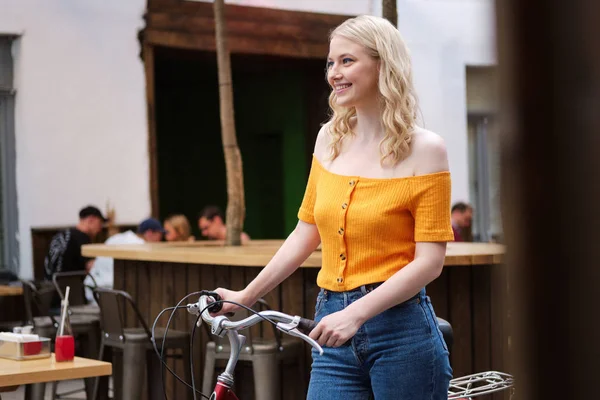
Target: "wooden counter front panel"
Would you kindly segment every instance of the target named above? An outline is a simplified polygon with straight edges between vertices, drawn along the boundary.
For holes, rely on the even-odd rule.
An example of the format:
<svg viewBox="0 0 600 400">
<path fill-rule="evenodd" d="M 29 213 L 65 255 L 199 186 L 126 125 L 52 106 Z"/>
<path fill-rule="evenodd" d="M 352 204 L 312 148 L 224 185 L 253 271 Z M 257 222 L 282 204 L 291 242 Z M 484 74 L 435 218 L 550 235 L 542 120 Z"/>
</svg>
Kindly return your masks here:
<svg viewBox="0 0 600 400">
<path fill-rule="evenodd" d="M 472 266 L 445 268 L 443 274 L 427 288 L 437 315 L 449 321 L 454 328 L 454 344 L 451 350 L 451 363 L 455 377 L 491 369 L 504 371 L 506 346 L 505 331 L 502 323 L 505 313 L 501 301 L 503 293 L 501 274 L 503 266 Z M 174 306 L 185 295 L 202 289 L 211 290 L 218 287 L 240 290 L 255 278 L 261 269 L 238 266 L 207 265 L 124 260 L 115 260 L 115 288 L 125 290 L 132 295 L 150 327 L 163 308 Z M 265 296 L 271 307 L 292 314 L 313 318 L 316 298 L 319 289 L 316 284 L 318 268 L 301 268 L 277 288 Z M 303 381 L 297 378 L 297 367 L 284 368 L 281 387 L 286 389 L 284 399 L 304 399 L 309 376 L 311 360 L 309 348 L 305 346 L 305 357 L 300 361 L 304 374 Z M 205 348 L 209 336 L 205 327 L 195 329 L 194 363 L 197 386 L 201 387 Z M 248 399 L 253 399 L 252 368 L 241 362 L 237 366 L 236 388 Z M 184 310 L 179 310 L 175 315 L 170 328 L 191 331 L 196 318 Z M 175 381 L 167 371 L 167 387 L 170 398 L 185 398 L 189 392 L 181 383 Z M 252 328 L 252 334 L 269 338 L 274 336 L 272 328 L 263 323 Z M 126 315 L 127 324 L 134 325 L 135 317 L 129 310 Z M 165 313 L 156 326 L 165 326 L 170 313 Z M 184 370 L 178 365 L 174 371 L 182 377 Z M 198 296 L 192 296 L 182 304 L 197 301 Z M 168 362 L 173 369 L 174 362 Z"/>
</svg>

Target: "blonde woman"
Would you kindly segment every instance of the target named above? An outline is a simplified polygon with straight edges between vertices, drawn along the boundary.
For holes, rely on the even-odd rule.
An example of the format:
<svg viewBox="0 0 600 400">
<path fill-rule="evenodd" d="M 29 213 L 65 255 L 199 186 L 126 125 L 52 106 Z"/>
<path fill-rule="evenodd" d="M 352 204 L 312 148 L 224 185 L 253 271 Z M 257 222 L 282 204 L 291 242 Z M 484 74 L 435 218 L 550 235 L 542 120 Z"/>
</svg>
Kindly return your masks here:
<svg viewBox="0 0 600 400">
<path fill-rule="evenodd" d="M 191 230 L 189 222 L 187 218 L 183 215 L 173 215 L 168 218 L 164 221 L 165 239 L 170 242 L 177 241 L 191 241 L 195 239 L 191 235 Z"/>
<path fill-rule="evenodd" d="M 308 396 L 310 400 L 345 399 L 349 400 L 446 399 L 451 372 L 447 351 L 430 300 L 425 294 L 425 286 L 439 276 L 442 270 L 447 242 L 453 240 L 450 215 L 450 177 L 445 143 L 439 135 L 417 126 L 417 103 L 413 85 L 409 52 L 398 30 L 386 20 L 371 16 L 361 16 L 346 21 L 331 33 L 327 67 L 327 80 L 331 87 L 330 104 L 333 116 L 318 134 L 307 188 L 298 215 L 298 225 L 262 272 L 242 291 L 217 290 L 223 298 L 249 305 L 281 283 L 322 243 L 322 266 L 317 279 L 320 290 L 316 304 L 315 320 L 319 322 L 310 336 L 325 347 L 323 356 L 314 353 Z M 220 313 L 232 311 L 235 307 L 226 304 Z"/>
</svg>

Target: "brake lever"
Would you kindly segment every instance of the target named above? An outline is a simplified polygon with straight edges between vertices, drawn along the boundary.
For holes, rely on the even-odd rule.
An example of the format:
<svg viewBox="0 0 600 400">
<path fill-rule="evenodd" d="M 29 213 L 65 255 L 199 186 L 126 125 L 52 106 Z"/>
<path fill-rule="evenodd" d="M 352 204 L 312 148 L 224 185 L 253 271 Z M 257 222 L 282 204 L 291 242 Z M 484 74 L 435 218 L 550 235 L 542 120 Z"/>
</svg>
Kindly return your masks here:
<svg viewBox="0 0 600 400">
<path fill-rule="evenodd" d="M 278 322 L 276 325 L 277 329 L 292 336 L 294 336 L 302 339 L 312 346 L 314 348 L 319 351 L 319 354 L 322 355 L 323 351 L 322 347 L 313 339 L 308 336 L 297 329 L 300 320 L 300 316 L 295 316 L 292 321 L 288 323 Z"/>
<path fill-rule="evenodd" d="M 223 303 L 220 296 L 215 292 L 208 292 L 205 294 L 213 298 L 213 302 L 210 303 L 218 303 L 216 304 L 209 305 L 208 309 L 209 313 L 214 313 L 220 311 L 222 308 Z M 190 303 L 186 306 L 188 313 L 198 316 L 200 315 L 200 310 L 198 302 L 196 303 Z M 236 314 L 233 312 L 229 312 L 222 315 L 230 318 Z M 200 326 L 200 322 L 199 320 L 198 326 Z"/>
</svg>

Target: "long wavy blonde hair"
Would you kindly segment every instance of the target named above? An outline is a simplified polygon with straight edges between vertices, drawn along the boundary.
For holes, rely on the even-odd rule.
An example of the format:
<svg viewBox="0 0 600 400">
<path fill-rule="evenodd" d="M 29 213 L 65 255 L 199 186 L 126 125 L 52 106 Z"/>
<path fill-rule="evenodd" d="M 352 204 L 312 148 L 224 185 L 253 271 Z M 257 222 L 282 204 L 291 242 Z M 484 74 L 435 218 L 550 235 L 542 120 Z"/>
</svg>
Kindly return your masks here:
<svg viewBox="0 0 600 400">
<path fill-rule="evenodd" d="M 171 225 L 177 234 L 177 241 L 186 241 L 190 240 L 191 234 L 191 229 L 190 224 L 186 216 L 181 214 L 175 214 L 177 215 L 172 215 L 167 218 L 164 223 L 167 224 L 167 223 Z"/>
<path fill-rule="evenodd" d="M 385 19 L 373 16 L 362 15 L 345 21 L 330 33 L 330 41 L 335 36 L 340 36 L 364 46 L 370 56 L 379 61 L 379 70 L 378 83 L 380 98 L 383 108 L 382 119 L 385 135 L 380 143 L 381 163 L 389 163 L 395 165 L 409 154 L 412 131 L 416 124 L 418 108 L 417 99 L 412 80 L 411 61 L 409 51 L 400 33 L 390 22 Z M 352 107 L 348 108 L 337 105 L 337 97 L 333 89 L 329 97 L 329 105 L 332 112 L 331 117 L 327 125 L 331 139 L 329 146 L 332 161 L 339 155 L 342 141 L 346 135 L 352 135 L 351 119 L 356 116 L 356 109 Z"/>
</svg>

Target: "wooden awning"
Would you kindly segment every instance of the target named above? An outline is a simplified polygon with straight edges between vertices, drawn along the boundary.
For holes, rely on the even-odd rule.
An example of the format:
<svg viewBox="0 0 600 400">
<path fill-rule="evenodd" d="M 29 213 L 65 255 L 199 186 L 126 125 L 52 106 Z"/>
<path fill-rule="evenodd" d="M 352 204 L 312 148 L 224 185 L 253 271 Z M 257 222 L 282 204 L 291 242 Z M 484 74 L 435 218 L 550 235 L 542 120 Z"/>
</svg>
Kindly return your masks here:
<svg viewBox="0 0 600 400">
<path fill-rule="evenodd" d="M 225 12 L 231 53 L 263 54 L 303 58 L 325 58 L 328 51 L 328 37 L 331 30 L 350 16 L 345 16 L 232 5 L 226 5 Z M 144 45 L 208 51 L 215 51 L 214 21 L 212 3 L 175 0 L 148 0 L 148 9 L 145 16 L 146 26 L 140 36 Z"/>
</svg>

